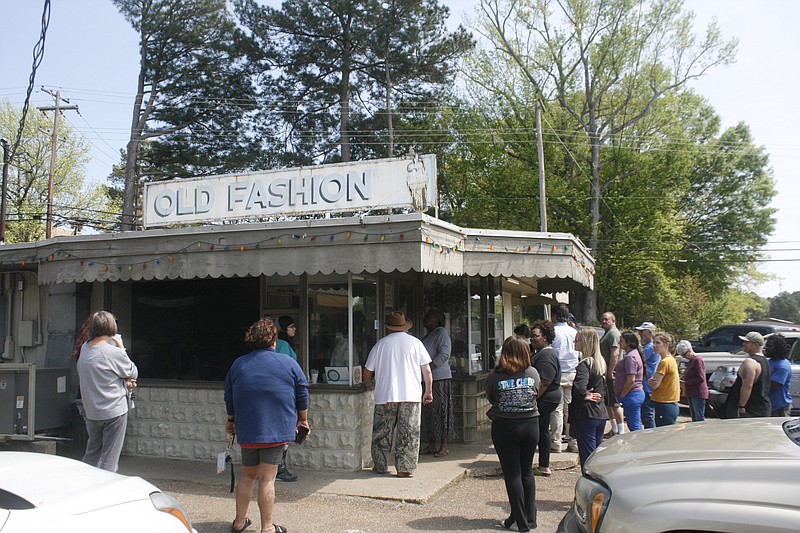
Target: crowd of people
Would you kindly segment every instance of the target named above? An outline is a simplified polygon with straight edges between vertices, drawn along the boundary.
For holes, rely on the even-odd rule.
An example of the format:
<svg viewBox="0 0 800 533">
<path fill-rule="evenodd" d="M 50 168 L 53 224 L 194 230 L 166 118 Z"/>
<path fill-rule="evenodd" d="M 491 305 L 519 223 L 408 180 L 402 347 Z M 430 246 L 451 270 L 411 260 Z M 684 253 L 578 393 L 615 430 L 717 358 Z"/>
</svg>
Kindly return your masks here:
<svg viewBox="0 0 800 533">
<path fill-rule="evenodd" d="M 550 456 L 565 450 L 577 451 L 581 467 L 604 439 L 627 432 L 676 424 L 682 380 L 692 421 L 703 421 L 708 391 L 705 365 L 686 339 L 679 342 L 647 320 L 633 330 L 619 331 L 613 312 L 602 314 L 602 337 L 594 327 L 576 327 L 566 304 L 554 308 L 553 319 L 518 326 L 504 342 L 496 365 L 486 378 L 486 398 L 490 404 L 491 436 L 502 469 L 511 512 L 501 526 L 526 532 L 536 527 L 535 475 L 551 476 Z M 235 435 L 242 452 L 243 471 L 236 489 L 236 514 L 230 530 L 243 531 L 253 524 L 246 514 L 256 485 L 262 533 L 285 532 L 287 528 L 272 523 L 276 479 L 292 482 L 298 478 L 286 469 L 287 446 L 310 433 L 308 380 L 297 359 L 294 342 L 297 326 L 291 317 L 281 316 L 276 324 L 270 317 L 262 317 L 246 331 L 245 341 L 253 350 L 235 360 L 225 379 L 226 432 Z M 450 341 L 442 312 L 431 308 L 422 319 L 427 335 L 421 340 L 407 334 L 414 324 L 400 311 L 391 312 L 384 322 L 386 333 L 371 349 L 362 373 L 366 388 L 375 392 L 371 452 L 374 473 L 385 476 L 392 451 L 397 477 L 413 477 L 420 454 L 447 457 L 454 426 L 451 392 Z M 125 432 L 131 391 L 136 387 L 137 369 L 127 355 L 113 315 L 102 310 L 88 317 L 73 350 L 80 380 L 80 401 L 89 436 L 84 462 L 116 472 Z M 789 416 L 791 372 L 786 341 L 779 333 L 766 339 L 756 331 L 741 337 L 746 354 L 726 404 L 727 417 Z M 679 376 L 676 354 L 687 360 L 683 376 Z M 425 448 L 420 449 L 423 426 L 427 431 Z M 538 465 L 532 465 L 538 451 Z"/>
<path fill-rule="evenodd" d="M 708 394 L 707 377 L 703 360 L 685 339 L 677 343 L 670 333 L 657 332 L 654 323 L 645 321 L 634 330 L 618 331 L 615 314 L 608 312 L 602 315 L 603 335 L 588 327 L 577 328 L 568 323 L 569 309 L 562 303 L 553 310 L 554 322 L 538 319 L 532 326 L 520 325 L 504 343 L 498 363 L 486 380 L 486 395 L 490 403 L 491 435 L 504 475 L 511 515 L 501 523 L 504 528 L 528 531 L 536 527 L 535 475 L 551 476 L 550 457 L 552 452 L 561 452 L 563 443 L 576 444 L 582 471 L 588 457 L 607 438 L 628 432 L 675 424 L 678 418 L 682 379 L 692 421 L 703 421 Z M 755 331 L 741 338 L 746 355 L 726 405 L 727 417 L 788 416 L 791 405 L 790 387 L 791 372 L 785 339 L 778 333 L 767 340 Z M 676 354 L 686 359 L 684 374 L 680 377 Z M 532 466 L 536 450 L 538 454 L 538 465 Z M 608 422 L 612 429 L 604 433 Z"/>
</svg>

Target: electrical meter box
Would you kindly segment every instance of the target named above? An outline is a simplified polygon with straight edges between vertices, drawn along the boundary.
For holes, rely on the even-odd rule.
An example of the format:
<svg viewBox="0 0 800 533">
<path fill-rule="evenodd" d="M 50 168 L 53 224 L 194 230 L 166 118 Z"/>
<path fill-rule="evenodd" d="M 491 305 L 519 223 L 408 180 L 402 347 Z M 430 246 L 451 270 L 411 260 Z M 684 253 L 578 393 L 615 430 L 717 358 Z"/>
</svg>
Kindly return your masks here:
<svg viewBox="0 0 800 533">
<path fill-rule="evenodd" d="M 0 438 L 5 437 L 22 440 L 33 439 L 34 433 L 70 425 L 70 401 L 68 389 L 69 368 L 39 368 L 34 364 L 0 364 Z"/>
</svg>

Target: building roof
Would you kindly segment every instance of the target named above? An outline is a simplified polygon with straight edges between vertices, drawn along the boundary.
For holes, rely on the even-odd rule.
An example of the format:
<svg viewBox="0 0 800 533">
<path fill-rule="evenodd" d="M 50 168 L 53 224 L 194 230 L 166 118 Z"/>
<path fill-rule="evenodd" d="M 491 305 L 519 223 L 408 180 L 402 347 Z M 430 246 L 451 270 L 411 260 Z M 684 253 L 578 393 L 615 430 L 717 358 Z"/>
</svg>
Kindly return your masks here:
<svg viewBox="0 0 800 533">
<path fill-rule="evenodd" d="M 594 260 L 580 240 L 570 234 L 462 228 L 420 213 L 411 214 L 186 227 L 91 235 L 63 236 L 33 243 L 0 246 L 0 270 L 37 270 L 40 284 L 51 284 L 78 282 L 237 277 L 266 275 L 399 272 L 414 271 L 441 274 L 516 278 L 539 288 L 539 292 L 563 292 L 579 286 L 593 288 Z"/>
</svg>

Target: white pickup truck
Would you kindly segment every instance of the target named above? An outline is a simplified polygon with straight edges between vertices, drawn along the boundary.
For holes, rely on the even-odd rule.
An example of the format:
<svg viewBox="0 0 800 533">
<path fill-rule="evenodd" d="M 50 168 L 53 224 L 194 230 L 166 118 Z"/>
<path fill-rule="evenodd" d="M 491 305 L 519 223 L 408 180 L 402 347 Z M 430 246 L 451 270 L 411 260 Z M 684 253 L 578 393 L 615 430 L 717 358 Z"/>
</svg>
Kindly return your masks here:
<svg viewBox="0 0 800 533">
<path fill-rule="evenodd" d="M 734 381 L 735 379 L 735 373 L 742 361 L 747 355 L 742 352 L 734 354 L 729 352 L 720 351 L 712 352 L 698 353 L 704 362 L 709 391 L 709 399 L 707 403 L 706 416 L 715 416 L 720 417 L 720 413 L 724 412 L 723 408 L 727 397 L 727 391 L 716 390 L 713 386 L 713 380 L 718 368 L 734 369 Z M 685 397 L 683 382 L 683 374 L 688 363 L 687 359 L 677 355 L 678 368 L 681 379 L 681 403 L 688 404 Z"/>
<path fill-rule="evenodd" d="M 742 352 L 737 354 L 719 354 L 716 352 L 699 354 L 704 359 L 707 375 L 710 371 L 710 376 L 708 381 L 709 391 L 708 409 L 718 416 L 724 415 L 724 407 L 728 394 L 736 379 L 741 360 L 747 355 Z M 800 342 L 796 342 L 800 337 L 800 332 L 791 331 L 779 333 L 786 338 L 790 351 L 789 358 L 792 364 L 792 379 L 790 387 L 790 393 L 792 397 L 791 416 L 800 416 Z"/>
</svg>

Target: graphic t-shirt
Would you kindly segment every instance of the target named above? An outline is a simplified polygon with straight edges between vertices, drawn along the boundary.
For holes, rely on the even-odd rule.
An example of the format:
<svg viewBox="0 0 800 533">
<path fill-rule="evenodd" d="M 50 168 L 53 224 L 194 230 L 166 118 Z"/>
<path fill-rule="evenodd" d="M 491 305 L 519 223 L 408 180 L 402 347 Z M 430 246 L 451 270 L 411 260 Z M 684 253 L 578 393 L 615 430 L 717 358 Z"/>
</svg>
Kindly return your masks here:
<svg viewBox="0 0 800 533">
<path fill-rule="evenodd" d="M 515 374 L 508 374 L 494 370 L 486 377 L 486 396 L 491 405 L 488 415 L 491 419 L 498 418 L 530 418 L 538 416 L 537 401 L 537 393 L 540 381 L 539 375 L 535 368 L 529 367 Z"/>
</svg>

